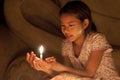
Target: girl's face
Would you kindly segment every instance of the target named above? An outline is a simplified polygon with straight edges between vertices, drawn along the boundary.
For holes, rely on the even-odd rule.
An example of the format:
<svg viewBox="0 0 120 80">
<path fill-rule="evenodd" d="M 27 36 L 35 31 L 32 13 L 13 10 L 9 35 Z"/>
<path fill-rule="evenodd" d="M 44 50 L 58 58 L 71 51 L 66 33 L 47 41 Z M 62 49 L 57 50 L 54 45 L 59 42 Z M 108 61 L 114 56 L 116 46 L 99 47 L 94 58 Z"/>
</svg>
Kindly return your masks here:
<svg viewBox="0 0 120 80">
<path fill-rule="evenodd" d="M 83 25 L 84 21 L 83 23 L 78 19 L 74 16 L 76 15 L 68 14 L 62 14 L 60 18 L 61 24 L 61 28 L 62 32 L 68 41 L 72 42 L 77 40 L 81 38 L 84 34 L 84 31 L 86 27 L 84 27 L 84 23 Z"/>
</svg>

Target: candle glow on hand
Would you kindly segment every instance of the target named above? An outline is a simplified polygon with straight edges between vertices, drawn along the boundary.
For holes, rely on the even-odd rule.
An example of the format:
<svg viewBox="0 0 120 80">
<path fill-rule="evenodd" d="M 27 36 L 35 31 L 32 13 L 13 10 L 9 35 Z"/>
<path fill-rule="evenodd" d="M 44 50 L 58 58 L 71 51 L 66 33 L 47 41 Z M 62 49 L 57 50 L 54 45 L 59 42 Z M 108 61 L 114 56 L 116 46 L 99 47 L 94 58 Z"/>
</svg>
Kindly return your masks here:
<svg viewBox="0 0 120 80">
<path fill-rule="evenodd" d="M 39 49 L 40 55 L 41 60 L 43 57 L 44 47 L 41 45 Z"/>
</svg>

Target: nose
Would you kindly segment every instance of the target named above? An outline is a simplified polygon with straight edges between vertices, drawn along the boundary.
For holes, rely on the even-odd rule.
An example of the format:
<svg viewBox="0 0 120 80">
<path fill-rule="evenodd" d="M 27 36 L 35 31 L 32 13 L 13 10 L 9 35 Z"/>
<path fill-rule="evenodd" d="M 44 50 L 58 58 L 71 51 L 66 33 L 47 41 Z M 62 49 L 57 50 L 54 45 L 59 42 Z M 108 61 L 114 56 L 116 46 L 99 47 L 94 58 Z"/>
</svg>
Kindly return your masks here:
<svg viewBox="0 0 120 80">
<path fill-rule="evenodd" d="M 68 27 L 67 27 L 64 29 L 64 33 L 69 33 L 69 31 L 70 31 Z"/>
</svg>

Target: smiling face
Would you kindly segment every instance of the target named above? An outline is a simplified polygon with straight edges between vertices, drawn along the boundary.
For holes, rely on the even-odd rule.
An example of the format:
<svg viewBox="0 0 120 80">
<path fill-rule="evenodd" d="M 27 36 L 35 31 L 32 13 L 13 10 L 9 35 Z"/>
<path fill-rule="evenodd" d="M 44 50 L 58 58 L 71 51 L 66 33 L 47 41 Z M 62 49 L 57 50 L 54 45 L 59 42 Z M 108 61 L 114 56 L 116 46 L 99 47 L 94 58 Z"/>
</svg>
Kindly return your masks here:
<svg viewBox="0 0 120 80">
<path fill-rule="evenodd" d="M 77 19 L 75 15 L 71 14 L 62 14 L 60 18 L 61 24 L 61 29 L 64 35 L 68 41 L 73 42 L 79 39 L 84 36 L 84 31 L 86 27 L 85 25 L 84 27 L 84 22 L 81 22 L 78 18 Z"/>
</svg>

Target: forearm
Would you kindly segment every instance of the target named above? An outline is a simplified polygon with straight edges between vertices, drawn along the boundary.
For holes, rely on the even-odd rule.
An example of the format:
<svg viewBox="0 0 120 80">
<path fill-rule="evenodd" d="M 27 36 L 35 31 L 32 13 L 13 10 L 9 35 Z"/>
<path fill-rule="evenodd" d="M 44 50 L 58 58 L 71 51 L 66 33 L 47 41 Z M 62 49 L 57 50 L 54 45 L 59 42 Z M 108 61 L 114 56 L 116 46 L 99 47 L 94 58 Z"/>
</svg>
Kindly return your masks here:
<svg viewBox="0 0 120 80">
<path fill-rule="evenodd" d="M 55 65 L 53 66 L 52 67 L 53 72 L 51 73 L 52 75 L 57 74 L 64 72 L 66 72 L 77 75 L 87 77 L 93 77 L 93 72 L 91 72 L 91 70 L 85 68 L 80 70 L 77 70 L 71 67 L 67 66 L 66 66 L 57 62 L 53 63 Z"/>
<path fill-rule="evenodd" d="M 73 68 L 67 67 L 66 66 L 65 72 L 68 72 L 73 74 L 78 75 L 82 77 L 93 77 L 94 76 L 90 71 L 86 69 L 82 70 L 77 70 Z"/>
<path fill-rule="evenodd" d="M 93 77 L 93 73 L 92 75 L 90 71 L 85 69 L 83 70 L 77 70 L 73 68 L 60 64 L 63 68 L 59 68 L 57 71 L 58 73 L 67 72 L 73 74 L 78 75 L 82 77 Z"/>
<path fill-rule="evenodd" d="M 47 71 L 43 71 L 52 77 L 58 74 L 59 72 L 51 70 L 45 70 Z"/>
</svg>

